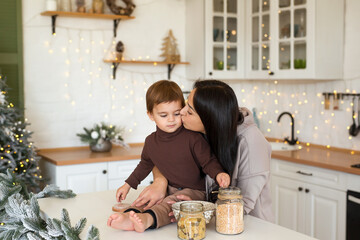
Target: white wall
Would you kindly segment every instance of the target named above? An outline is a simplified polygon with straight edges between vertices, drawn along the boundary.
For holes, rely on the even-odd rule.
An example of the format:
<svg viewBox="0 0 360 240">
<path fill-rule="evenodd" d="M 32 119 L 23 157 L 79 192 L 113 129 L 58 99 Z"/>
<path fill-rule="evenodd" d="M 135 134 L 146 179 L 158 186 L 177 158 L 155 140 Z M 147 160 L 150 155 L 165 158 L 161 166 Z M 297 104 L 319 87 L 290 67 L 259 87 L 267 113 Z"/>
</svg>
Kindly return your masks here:
<svg viewBox="0 0 360 240">
<path fill-rule="evenodd" d="M 56 37 L 51 36 L 51 18 L 39 15 L 45 8 L 45 0 L 23 1 L 24 46 L 25 114 L 31 124 L 30 129 L 34 132 L 33 139 L 37 147 L 44 148 L 75 146 L 82 145 L 75 133 L 82 132 L 82 127 L 90 127 L 94 124 L 103 121 L 126 128 L 125 138 L 126 142 L 143 142 L 145 137 L 155 129 L 154 124 L 147 118 L 144 99 L 146 88 L 157 80 L 167 79 L 167 65 L 154 66 L 144 65 L 120 65 L 117 72 L 116 81 L 110 78 L 112 71 L 109 64 L 102 62 L 107 55 L 104 51 L 112 45 L 113 20 L 100 20 L 58 17 L 56 21 Z M 178 41 L 179 51 L 185 61 L 185 2 L 181 0 L 142 0 L 133 2 L 137 5 L 133 14 L 136 18 L 132 20 L 122 20 L 118 28 L 116 42 L 120 40 L 125 44 L 124 58 L 129 59 L 142 57 L 142 59 L 161 60 L 161 46 L 163 39 L 171 28 Z M 186 90 L 190 89 L 191 84 L 185 78 L 185 66 L 179 65 L 174 68 L 172 79 Z M 88 5 L 92 2 L 87 0 Z"/>
<path fill-rule="evenodd" d="M 75 134 L 86 127 L 103 120 L 110 123 L 126 127 L 126 142 L 142 142 L 149 133 L 154 130 L 154 125 L 146 116 L 144 98 L 146 87 L 156 80 L 166 78 L 166 66 L 158 67 L 139 65 L 120 65 L 116 80 L 110 80 L 110 65 L 101 62 L 105 55 L 104 50 L 108 48 L 112 39 L 112 21 L 103 20 L 57 18 L 57 34 L 55 38 L 51 36 L 50 18 L 38 15 L 44 10 L 45 0 L 34 0 L 32 1 L 23 1 L 25 81 L 25 96 L 26 116 L 31 124 L 30 128 L 34 133 L 35 146 L 41 148 L 75 146 L 82 145 Z M 346 0 L 344 80 L 331 82 L 281 81 L 276 84 L 272 81 L 235 81 L 229 82 L 237 93 L 240 105 L 256 109 L 260 118 L 261 128 L 267 136 L 284 137 L 290 134 L 289 118 L 285 115 L 280 125 L 276 123 L 277 116 L 283 111 L 289 111 L 295 114 L 295 128 L 300 131 L 297 135 L 301 141 L 360 150 L 360 136 L 350 139 L 346 128 L 351 122 L 350 100 L 345 99 L 340 111 L 324 110 L 319 93 L 336 90 L 339 92 L 347 90 L 360 92 L 360 71 L 359 64 L 360 48 L 358 42 L 360 38 L 360 15 L 360 0 Z M 137 19 L 120 22 L 116 41 L 121 40 L 125 45 L 125 58 L 134 58 L 150 56 L 151 59 L 160 59 L 162 39 L 170 27 L 177 38 L 182 59 L 186 60 L 185 51 L 185 0 L 143 0 L 134 2 L 137 6 L 133 14 Z M 191 83 L 185 79 L 185 67 L 180 65 L 175 67 L 172 78 L 187 90 L 191 87 Z M 50 55 L 49 50 L 54 50 Z M 78 48 L 80 53 L 75 52 Z M 65 63 L 68 59 L 70 64 Z M 277 96 L 278 91 L 281 95 Z"/>
</svg>

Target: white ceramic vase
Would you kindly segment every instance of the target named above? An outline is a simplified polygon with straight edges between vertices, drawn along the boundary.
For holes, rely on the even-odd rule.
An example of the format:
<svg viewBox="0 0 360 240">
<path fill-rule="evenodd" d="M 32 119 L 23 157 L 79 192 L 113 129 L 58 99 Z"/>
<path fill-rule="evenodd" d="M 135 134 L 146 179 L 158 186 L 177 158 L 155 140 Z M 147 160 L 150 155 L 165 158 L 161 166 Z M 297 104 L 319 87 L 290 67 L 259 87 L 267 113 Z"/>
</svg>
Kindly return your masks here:
<svg viewBox="0 0 360 240">
<path fill-rule="evenodd" d="M 57 1 L 55 0 L 46 0 L 46 11 L 57 11 Z"/>
</svg>

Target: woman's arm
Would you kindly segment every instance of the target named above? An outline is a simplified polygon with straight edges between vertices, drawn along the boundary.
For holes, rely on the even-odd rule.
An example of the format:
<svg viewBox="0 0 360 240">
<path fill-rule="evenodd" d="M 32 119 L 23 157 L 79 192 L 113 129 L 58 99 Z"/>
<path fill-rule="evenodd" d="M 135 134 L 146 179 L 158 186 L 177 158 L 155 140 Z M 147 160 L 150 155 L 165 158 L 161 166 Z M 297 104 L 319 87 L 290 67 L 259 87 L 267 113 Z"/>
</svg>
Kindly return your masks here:
<svg viewBox="0 0 360 240">
<path fill-rule="evenodd" d="M 252 215 L 264 219 L 264 216 L 260 216 L 259 213 L 270 212 L 271 204 L 269 177 L 270 179 L 270 169 L 271 147 L 258 129 L 254 127 L 247 129 L 246 133 L 242 135 L 242 138 L 239 143 L 238 157 L 233 173 L 233 185 L 240 187 L 244 203 L 244 211 L 248 214 L 252 212 Z"/>
<path fill-rule="evenodd" d="M 142 191 L 138 197 L 132 204 L 132 206 L 140 207 L 145 205 L 144 210 L 148 209 L 154 205 L 159 203 L 165 198 L 167 190 L 168 182 L 167 180 L 162 174 L 157 167 L 154 167 L 152 171 L 154 180 L 152 184 L 148 186 Z"/>
</svg>

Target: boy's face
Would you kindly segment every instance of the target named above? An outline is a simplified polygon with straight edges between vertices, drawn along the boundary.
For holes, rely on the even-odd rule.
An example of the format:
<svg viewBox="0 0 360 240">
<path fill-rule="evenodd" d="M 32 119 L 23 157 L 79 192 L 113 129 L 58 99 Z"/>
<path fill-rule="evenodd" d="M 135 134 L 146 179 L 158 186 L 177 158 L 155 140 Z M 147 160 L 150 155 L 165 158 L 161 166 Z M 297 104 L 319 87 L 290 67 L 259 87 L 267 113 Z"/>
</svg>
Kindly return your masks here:
<svg viewBox="0 0 360 240">
<path fill-rule="evenodd" d="M 166 102 L 155 105 L 152 112 L 148 112 L 148 115 L 151 120 L 155 121 L 156 124 L 162 131 L 170 133 L 174 132 L 182 125 L 180 113 L 181 108 L 181 102 L 179 101 L 174 101 L 172 102 Z"/>
</svg>

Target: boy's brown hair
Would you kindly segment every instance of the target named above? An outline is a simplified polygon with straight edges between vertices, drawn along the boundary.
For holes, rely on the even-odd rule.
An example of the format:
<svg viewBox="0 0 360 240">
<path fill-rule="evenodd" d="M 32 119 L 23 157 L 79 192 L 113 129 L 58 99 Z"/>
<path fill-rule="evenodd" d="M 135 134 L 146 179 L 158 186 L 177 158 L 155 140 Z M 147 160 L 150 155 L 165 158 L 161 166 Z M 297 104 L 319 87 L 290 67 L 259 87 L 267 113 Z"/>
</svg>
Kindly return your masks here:
<svg viewBox="0 0 360 240">
<path fill-rule="evenodd" d="M 147 91 L 146 96 L 146 101 L 147 111 L 151 113 L 155 105 L 162 103 L 168 102 L 179 101 L 181 102 L 181 107 L 185 107 L 185 102 L 183 94 L 180 88 L 175 82 L 167 80 L 160 80 L 151 85 Z"/>
</svg>

